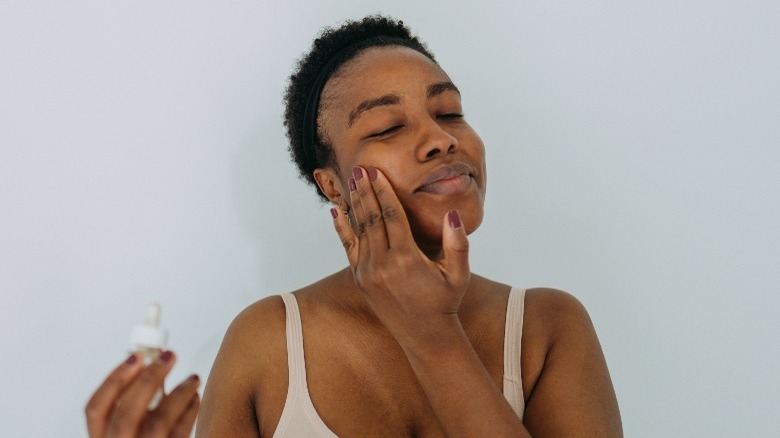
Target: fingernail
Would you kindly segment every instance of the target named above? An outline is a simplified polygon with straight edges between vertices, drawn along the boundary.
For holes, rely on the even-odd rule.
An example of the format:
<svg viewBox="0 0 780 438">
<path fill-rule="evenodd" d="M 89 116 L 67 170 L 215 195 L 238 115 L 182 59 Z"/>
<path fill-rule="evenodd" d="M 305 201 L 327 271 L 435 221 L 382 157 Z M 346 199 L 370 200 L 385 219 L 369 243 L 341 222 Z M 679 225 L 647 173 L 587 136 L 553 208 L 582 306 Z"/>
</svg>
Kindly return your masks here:
<svg viewBox="0 0 780 438">
<path fill-rule="evenodd" d="M 174 354 L 170 351 L 165 351 L 159 356 L 158 360 L 162 363 L 165 364 L 169 362 Z"/>
<path fill-rule="evenodd" d="M 355 178 L 350 178 L 348 182 L 350 191 L 352 192 L 356 191 L 356 183 L 354 179 Z"/>
<path fill-rule="evenodd" d="M 352 171 L 353 173 L 354 180 L 357 181 L 361 180 L 363 176 L 362 171 L 360 167 L 353 167 Z"/>
<path fill-rule="evenodd" d="M 135 354 L 131 354 L 126 360 L 124 363 L 125 366 L 131 366 L 136 363 L 138 359 L 136 355 Z"/>
<path fill-rule="evenodd" d="M 370 167 L 368 170 L 369 181 L 375 181 L 377 178 L 377 170 L 375 167 Z"/>
<path fill-rule="evenodd" d="M 331 208 L 330 211 L 331 214 L 333 219 L 336 219 L 338 215 L 337 209 L 335 208 Z"/>
<path fill-rule="evenodd" d="M 453 209 L 448 212 L 448 217 L 450 224 L 453 229 L 458 229 L 461 225 L 459 215 L 457 211 Z"/>
<path fill-rule="evenodd" d="M 199 376 L 196 374 L 191 374 L 193 375 L 189 376 L 187 380 L 191 382 L 196 383 L 200 381 Z"/>
</svg>

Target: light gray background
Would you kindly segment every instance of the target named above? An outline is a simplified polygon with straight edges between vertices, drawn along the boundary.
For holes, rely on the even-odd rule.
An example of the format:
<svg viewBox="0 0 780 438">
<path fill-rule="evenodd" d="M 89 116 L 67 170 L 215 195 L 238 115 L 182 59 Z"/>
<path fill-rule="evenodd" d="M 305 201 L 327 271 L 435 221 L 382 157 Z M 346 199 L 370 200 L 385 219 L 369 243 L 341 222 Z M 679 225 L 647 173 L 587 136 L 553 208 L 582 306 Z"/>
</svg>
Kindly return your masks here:
<svg viewBox="0 0 780 438">
<path fill-rule="evenodd" d="M 554 286 L 571 292 L 586 305 L 598 331 L 618 396 L 627 437 L 779 436 L 780 391 L 778 333 L 780 171 L 780 2 L 696 0 L 495 3 L 350 1 L 332 2 L 0 1 L 0 279 L 0 437 L 85 436 L 82 406 L 105 373 L 127 355 L 130 328 L 142 318 L 147 302 L 159 299 L 179 361 L 170 379 L 177 381 L 196 371 L 206 377 L 227 325 L 242 308 L 265 296 L 300 287 L 347 265 L 327 212 L 289 164 L 281 120 L 281 94 L 292 66 L 321 26 L 380 10 L 403 19 L 428 43 L 463 92 L 466 114 L 488 147 L 489 187 L 485 223 L 471 238 L 473 271 L 516 286 Z"/>
</svg>

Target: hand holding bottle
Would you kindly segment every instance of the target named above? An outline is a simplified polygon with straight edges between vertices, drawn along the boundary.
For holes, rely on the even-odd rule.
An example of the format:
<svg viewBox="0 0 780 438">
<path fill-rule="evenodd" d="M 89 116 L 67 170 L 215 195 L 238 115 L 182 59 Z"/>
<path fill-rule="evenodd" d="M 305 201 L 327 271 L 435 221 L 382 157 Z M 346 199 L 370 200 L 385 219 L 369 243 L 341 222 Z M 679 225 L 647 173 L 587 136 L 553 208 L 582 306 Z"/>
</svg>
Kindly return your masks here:
<svg viewBox="0 0 780 438">
<path fill-rule="evenodd" d="M 200 398 L 197 392 L 200 382 L 198 376 L 193 374 L 168 394 L 163 396 L 155 409 L 150 410 L 149 405 L 175 362 L 175 355 L 170 351 L 163 351 L 155 361 L 145 367 L 137 354 L 133 353 L 128 359 L 112 371 L 92 396 L 85 407 L 88 431 L 91 438 L 119 437 L 141 437 L 150 436 L 189 437 L 200 405 Z"/>
</svg>

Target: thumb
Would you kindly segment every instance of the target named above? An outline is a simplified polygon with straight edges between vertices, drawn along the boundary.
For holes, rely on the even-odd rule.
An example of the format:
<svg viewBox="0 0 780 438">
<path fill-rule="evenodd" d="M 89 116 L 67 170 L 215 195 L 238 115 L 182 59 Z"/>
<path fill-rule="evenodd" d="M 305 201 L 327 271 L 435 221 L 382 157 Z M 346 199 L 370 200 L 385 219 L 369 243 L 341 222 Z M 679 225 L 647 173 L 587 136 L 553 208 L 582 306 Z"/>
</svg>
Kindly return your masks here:
<svg viewBox="0 0 780 438">
<path fill-rule="evenodd" d="M 458 211 L 454 209 L 448 212 L 444 219 L 442 243 L 444 256 L 441 262 L 444 268 L 447 279 L 453 284 L 464 284 L 468 282 L 470 272 L 468 259 L 469 245 L 468 239 Z"/>
</svg>

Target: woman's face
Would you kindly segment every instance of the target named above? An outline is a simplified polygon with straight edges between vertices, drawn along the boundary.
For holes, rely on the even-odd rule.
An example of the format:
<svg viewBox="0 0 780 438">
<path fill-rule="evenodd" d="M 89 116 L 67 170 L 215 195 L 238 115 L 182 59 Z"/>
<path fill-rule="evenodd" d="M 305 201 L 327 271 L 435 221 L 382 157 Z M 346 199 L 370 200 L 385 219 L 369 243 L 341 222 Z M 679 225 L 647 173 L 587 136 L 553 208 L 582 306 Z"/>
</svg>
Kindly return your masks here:
<svg viewBox="0 0 780 438">
<path fill-rule="evenodd" d="M 486 179 L 484 146 L 480 138 L 462 116 L 461 96 L 444 71 L 429 59 L 415 50 L 398 46 L 368 48 L 342 68 L 338 75 L 329 80 L 322 93 L 320 112 L 320 131 L 333 149 L 339 172 L 331 168 L 315 170 L 315 177 L 326 196 L 344 209 L 350 200 L 348 182 L 354 166 L 376 167 L 386 175 L 406 211 L 414 238 L 422 249 L 440 247 L 444 216 L 450 209 L 458 209 L 467 232 L 475 230 L 482 221 Z"/>
</svg>

